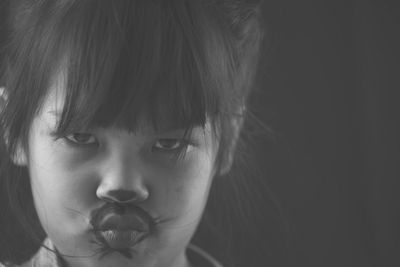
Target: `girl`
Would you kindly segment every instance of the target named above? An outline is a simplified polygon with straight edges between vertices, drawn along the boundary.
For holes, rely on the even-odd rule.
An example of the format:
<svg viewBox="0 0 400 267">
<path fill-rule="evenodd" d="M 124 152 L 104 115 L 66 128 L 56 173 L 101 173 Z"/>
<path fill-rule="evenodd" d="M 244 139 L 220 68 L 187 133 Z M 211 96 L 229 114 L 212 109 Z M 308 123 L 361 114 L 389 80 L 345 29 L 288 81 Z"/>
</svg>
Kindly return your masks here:
<svg viewBox="0 0 400 267">
<path fill-rule="evenodd" d="M 156 267 L 223 266 L 203 249 L 190 243 L 202 217 L 213 182 L 230 171 L 246 111 L 246 102 L 254 77 L 261 37 L 258 4 L 235 0 L 134 0 L 12 0 L 9 7 L 8 33 L 4 53 L 4 86 L 1 90 L 1 135 L 2 139 L 1 174 L 2 190 L 6 192 L 9 205 L 23 228 L 35 242 L 42 242 L 41 249 L 21 266 L 129 266 Z M 19 260 L 4 260 L 5 266 L 14 266 Z"/>
</svg>

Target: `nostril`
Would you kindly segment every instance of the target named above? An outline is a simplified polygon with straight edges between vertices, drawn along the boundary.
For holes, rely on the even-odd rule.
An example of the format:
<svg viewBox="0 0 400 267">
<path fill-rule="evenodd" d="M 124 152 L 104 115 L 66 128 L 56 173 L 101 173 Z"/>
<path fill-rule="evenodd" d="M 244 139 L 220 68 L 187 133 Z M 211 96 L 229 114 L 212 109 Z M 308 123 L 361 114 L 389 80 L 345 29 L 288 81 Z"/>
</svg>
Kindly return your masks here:
<svg viewBox="0 0 400 267">
<path fill-rule="evenodd" d="M 106 195 L 103 197 L 107 200 L 114 202 L 124 203 L 129 202 L 135 202 L 144 200 L 147 197 L 137 192 L 125 190 L 111 190 L 113 191 L 108 191 Z"/>
</svg>

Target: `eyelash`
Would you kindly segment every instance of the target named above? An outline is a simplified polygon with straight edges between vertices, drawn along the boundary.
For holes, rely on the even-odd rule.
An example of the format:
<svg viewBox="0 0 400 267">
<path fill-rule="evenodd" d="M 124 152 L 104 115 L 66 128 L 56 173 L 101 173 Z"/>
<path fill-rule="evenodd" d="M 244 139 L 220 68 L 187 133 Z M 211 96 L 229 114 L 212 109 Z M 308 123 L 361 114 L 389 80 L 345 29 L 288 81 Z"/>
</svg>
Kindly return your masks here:
<svg viewBox="0 0 400 267">
<path fill-rule="evenodd" d="M 63 139 L 67 141 L 70 144 L 74 146 L 88 147 L 89 146 L 96 146 L 98 145 L 98 141 L 97 140 L 94 136 L 94 135 L 87 133 L 72 133 L 72 134 L 64 136 L 63 135 Z M 79 141 L 71 140 L 73 139 L 69 137 L 76 135 L 85 135 L 89 136 L 89 139 L 93 137 L 95 141 L 90 143 L 80 143 Z"/>
<path fill-rule="evenodd" d="M 151 148 L 151 152 L 156 152 L 169 154 L 173 154 L 179 158 L 180 158 L 184 157 L 187 151 L 190 146 L 195 146 L 196 144 L 192 141 L 188 139 L 182 138 L 159 138 L 155 143 Z M 95 136 L 89 133 L 72 133 L 72 134 L 60 137 L 63 139 L 68 142 L 69 145 L 82 148 L 89 147 L 98 146 L 99 144 Z M 180 144 L 175 148 L 167 149 L 169 148 L 164 148 L 156 147 L 156 144 L 162 141 L 170 141 L 173 140 Z M 93 138 L 94 140 L 95 141 L 89 143 L 85 143 L 77 141 L 76 138 L 73 138 L 74 135 L 80 135 L 88 135 L 85 137 Z"/>
<path fill-rule="evenodd" d="M 157 151 L 161 153 L 165 153 L 174 155 L 177 159 L 181 159 L 184 158 L 184 157 L 188 151 L 188 148 L 191 146 L 195 146 L 195 143 L 187 139 L 163 138 L 165 139 L 158 139 L 157 143 L 158 142 L 161 140 L 175 140 L 180 143 L 178 147 L 173 149 L 168 149 L 158 148 L 153 145 L 152 149 L 153 153 L 155 151 Z"/>
</svg>

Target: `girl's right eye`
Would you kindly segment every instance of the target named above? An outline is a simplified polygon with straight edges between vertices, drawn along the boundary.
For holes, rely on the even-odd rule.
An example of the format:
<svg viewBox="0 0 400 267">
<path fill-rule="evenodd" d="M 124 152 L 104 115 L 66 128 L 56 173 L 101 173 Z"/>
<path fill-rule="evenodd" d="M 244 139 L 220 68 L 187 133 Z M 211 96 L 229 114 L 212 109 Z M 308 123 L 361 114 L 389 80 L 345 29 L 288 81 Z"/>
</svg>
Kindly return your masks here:
<svg viewBox="0 0 400 267">
<path fill-rule="evenodd" d="M 88 146 L 97 145 L 98 141 L 92 134 L 86 133 L 73 133 L 64 137 L 67 141 L 68 141 L 75 145 L 86 146 Z"/>
</svg>

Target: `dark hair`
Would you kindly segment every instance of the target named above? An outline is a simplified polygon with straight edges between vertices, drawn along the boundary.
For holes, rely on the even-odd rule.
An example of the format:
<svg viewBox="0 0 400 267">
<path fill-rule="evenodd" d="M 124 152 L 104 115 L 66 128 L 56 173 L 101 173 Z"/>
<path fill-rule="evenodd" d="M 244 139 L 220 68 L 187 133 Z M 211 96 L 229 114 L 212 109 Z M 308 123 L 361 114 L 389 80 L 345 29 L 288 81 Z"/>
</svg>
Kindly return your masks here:
<svg viewBox="0 0 400 267">
<path fill-rule="evenodd" d="M 8 195 L 8 203 L 26 232 L 39 243 L 44 236 L 35 213 L 26 169 L 15 166 L 8 155 L 13 155 L 18 145 L 28 148 L 26 141 L 32 120 L 40 109 L 52 79 L 62 67 L 66 69 L 66 84 L 68 89 L 65 98 L 65 103 L 57 131 L 59 135 L 65 135 L 84 126 L 116 126 L 134 131 L 143 116 L 157 128 L 166 115 L 174 124 L 187 128 L 188 133 L 195 125 L 204 125 L 207 118 L 211 119 L 220 139 L 220 149 L 217 162 L 219 168 L 225 160 L 234 140 L 232 119 L 246 116 L 246 104 L 248 95 L 252 88 L 263 34 L 259 19 L 259 1 L 231 0 L 172 0 L 168 1 L 154 0 L 14 0 L 9 3 L 9 17 L 6 44 L 2 53 L 5 62 L 3 79 L 8 98 L 1 116 L 2 136 L 6 137 L 2 142 L 0 178 L 1 186 Z M 205 214 L 208 219 L 215 212 L 214 188 Z"/>
</svg>

